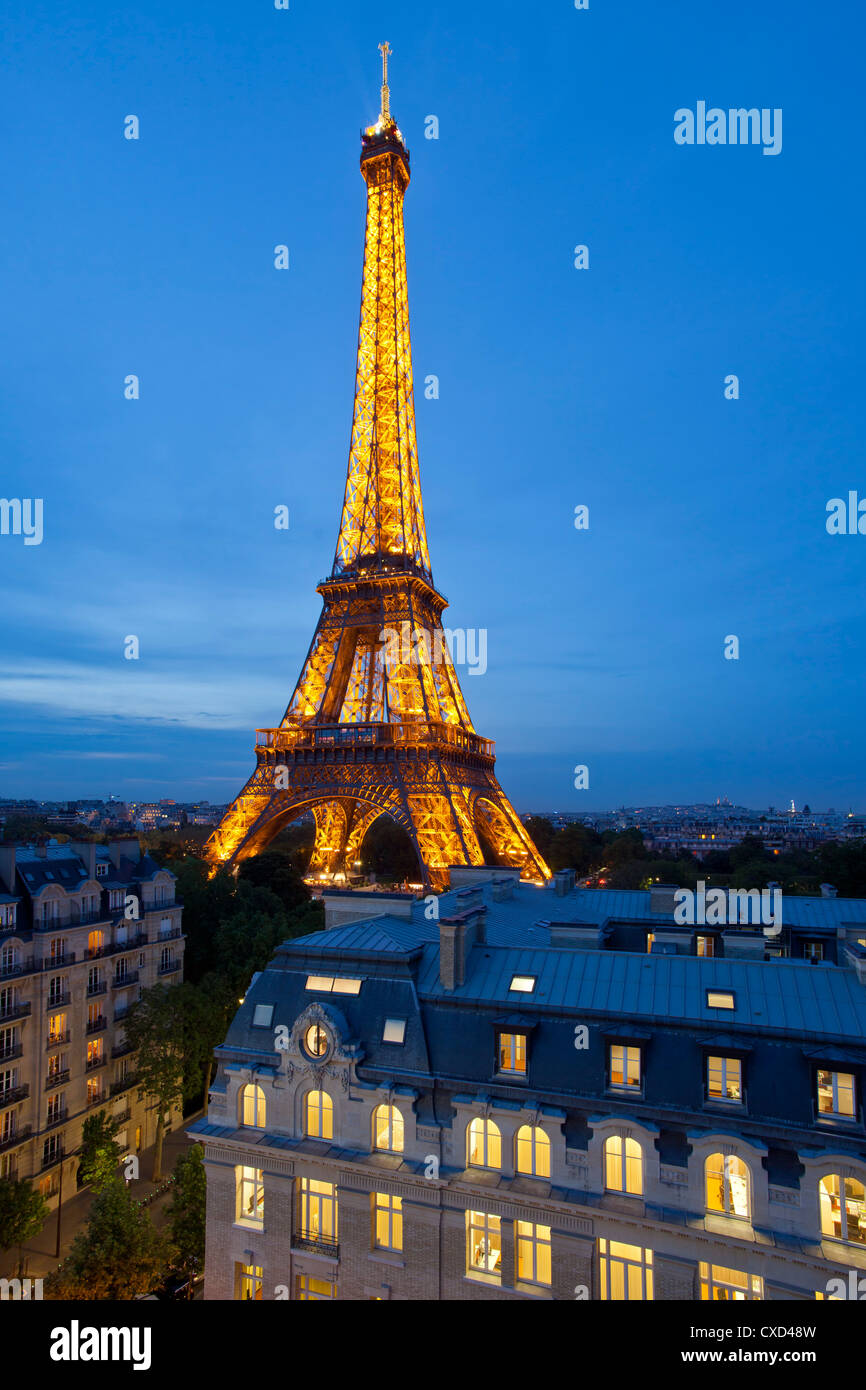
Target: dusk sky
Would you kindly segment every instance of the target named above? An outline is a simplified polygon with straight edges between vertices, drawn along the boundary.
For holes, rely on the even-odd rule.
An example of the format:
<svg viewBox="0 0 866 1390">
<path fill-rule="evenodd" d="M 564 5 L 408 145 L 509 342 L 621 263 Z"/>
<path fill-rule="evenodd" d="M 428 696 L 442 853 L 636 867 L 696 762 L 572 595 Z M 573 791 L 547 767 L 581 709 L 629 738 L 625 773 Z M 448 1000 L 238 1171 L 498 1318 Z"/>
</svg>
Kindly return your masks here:
<svg viewBox="0 0 866 1390">
<path fill-rule="evenodd" d="M 43 544 L 0 535 L 0 797 L 233 798 L 253 768 L 254 729 L 280 722 L 322 607 L 314 585 L 332 569 L 351 424 L 365 208 L 358 131 L 379 114 L 379 41 L 391 42 L 391 105 L 413 158 L 405 209 L 419 455 L 434 582 L 449 598 L 447 626 L 487 630 L 487 672 L 458 671 L 476 730 L 496 741 L 498 778 L 518 809 L 582 810 L 726 797 L 741 803 L 865 809 L 866 535 L 828 536 L 827 501 L 866 489 L 863 455 L 863 13 L 857 6 L 738 0 L 724 6 L 601 0 L 578 12 L 571 0 L 350 4 L 348 0 L 190 4 L 6 0 L 0 109 L 3 182 L 1 496 L 44 499 Z M 674 112 L 695 106 L 782 108 L 783 149 L 675 144 Z M 290 246 L 290 270 L 274 269 L 274 246 Z M 574 765 L 589 766 L 589 790 L 573 789 Z M 127 375 L 140 377 L 140 400 L 123 398 Z M 139 116 L 140 139 L 124 139 L 126 115 Z M 575 245 L 589 246 L 589 269 L 574 269 Z M 574 529 L 576 505 L 589 506 L 589 530 Z M 124 638 L 135 634 L 141 659 L 124 660 Z M 739 637 L 740 660 L 724 659 L 726 636 Z M 290 508 L 289 530 L 272 525 L 278 504 Z M 727 375 L 739 376 L 739 400 L 724 399 Z M 423 395 L 428 374 L 440 378 L 439 400 Z M 439 140 L 424 139 L 427 116 L 439 117 Z"/>
</svg>

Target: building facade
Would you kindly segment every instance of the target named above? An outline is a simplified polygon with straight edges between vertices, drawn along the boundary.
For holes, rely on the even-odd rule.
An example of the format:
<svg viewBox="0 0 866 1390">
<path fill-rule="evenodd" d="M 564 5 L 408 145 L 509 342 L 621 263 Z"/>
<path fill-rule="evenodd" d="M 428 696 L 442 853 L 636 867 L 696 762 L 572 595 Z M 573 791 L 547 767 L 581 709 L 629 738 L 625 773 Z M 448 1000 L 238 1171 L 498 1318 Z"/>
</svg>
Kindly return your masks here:
<svg viewBox="0 0 866 1390">
<path fill-rule="evenodd" d="M 520 882 L 515 871 L 460 868 L 441 898 L 376 900 L 364 894 L 326 895 L 326 930 L 286 943 L 252 983 L 220 1051 L 207 1115 L 189 1131 L 204 1144 L 208 1181 L 206 1299 L 812 1299 L 835 1296 L 832 1281 L 866 1269 L 866 1136 L 863 1105 L 866 1053 L 866 901 L 786 898 L 783 931 L 775 936 L 757 922 L 714 928 L 676 923 L 672 888 L 629 893 L 576 890 L 565 873 L 544 890 Z M 805 954 L 802 943 L 820 940 L 827 950 Z"/>
<path fill-rule="evenodd" d="M 182 906 L 175 899 L 175 876 L 140 852 L 137 838 L 101 845 L 86 842 L 40 847 L 0 846 L 0 1175 L 31 1179 L 55 1207 L 63 1177 L 74 1177 L 84 1118 L 102 1110 L 123 1122 L 118 1139 L 132 1153 L 155 1142 L 156 1111 L 136 1090 L 135 1057 L 125 1040 L 123 1022 L 130 1007 L 150 985 L 179 983 L 183 972 Z"/>
</svg>

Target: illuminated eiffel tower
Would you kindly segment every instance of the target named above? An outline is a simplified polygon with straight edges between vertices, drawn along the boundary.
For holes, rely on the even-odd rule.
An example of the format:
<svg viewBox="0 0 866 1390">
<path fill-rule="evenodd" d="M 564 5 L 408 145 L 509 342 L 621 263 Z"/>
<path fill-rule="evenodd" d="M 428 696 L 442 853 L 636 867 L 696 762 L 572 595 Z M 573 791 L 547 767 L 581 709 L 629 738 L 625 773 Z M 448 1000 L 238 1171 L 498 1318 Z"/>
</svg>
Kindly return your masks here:
<svg viewBox="0 0 866 1390">
<path fill-rule="evenodd" d="M 353 425 L 341 524 L 332 573 L 317 586 L 324 608 L 294 693 L 279 727 L 257 730 L 257 768 L 209 840 L 205 851 L 212 866 L 232 864 L 261 851 L 291 821 L 311 809 L 315 818 L 315 843 L 309 870 L 320 878 L 341 880 L 357 858 L 367 829 L 383 813 L 405 828 L 416 847 L 424 886 L 439 890 L 447 886 L 449 865 L 483 865 L 482 838 L 501 864 L 520 868 L 525 878 L 548 878 L 549 871 L 494 775 L 494 744 L 474 731 L 440 621 L 447 600 L 434 588 L 427 545 L 417 458 L 402 204 L 410 178 L 408 149 L 389 109 L 388 45 L 384 43 L 380 117 L 362 133 L 361 171 L 367 185 L 367 215 Z"/>
</svg>

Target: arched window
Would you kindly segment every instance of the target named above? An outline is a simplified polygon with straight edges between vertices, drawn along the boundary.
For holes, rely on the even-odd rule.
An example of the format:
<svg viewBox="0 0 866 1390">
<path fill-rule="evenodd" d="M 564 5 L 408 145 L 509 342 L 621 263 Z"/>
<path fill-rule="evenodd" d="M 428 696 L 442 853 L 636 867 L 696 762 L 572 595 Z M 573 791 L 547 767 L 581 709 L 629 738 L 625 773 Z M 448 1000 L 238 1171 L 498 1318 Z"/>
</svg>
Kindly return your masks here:
<svg viewBox="0 0 866 1390">
<path fill-rule="evenodd" d="M 708 1157 L 705 1164 L 706 1192 L 706 1210 L 748 1219 L 750 1215 L 749 1172 L 747 1165 L 738 1156 L 715 1153 Z"/>
<path fill-rule="evenodd" d="M 498 1126 L 492 1121 L 477 1117 L 470 1122 L 467 1130 L 468 1146 L 468 1165 L 496 1169 L 501 1169 L 501 1136 Z"/>
<path fill-rule="evenodd" d="M 242 1089 L 240 1094 L 241 1108 L 241 1122 L 244 1127 L 265 1128 L 266 1118 L 266 1108 L 264 1092 L 260 1086 L 253 1084 L 247 1084 Z"/>
<path fill-rule="evenodd" d="M 610 1135 L 606 1140 L 604 1146 L 604 1185 L 607 1190 L 625 1193 L 631 1195 L 643 1195 L 642 1146 L 636 1140 L 618 1135 Z"/>
<path fill-rule="evenodd" d="M 330 1097 L 326 1092 L 319 1090 L 311 1090 L 305 1098 L 305 1136 L 312 1138 L 329 1140 L 333 1138 L 333 1103 Z"/>
<path fill-rule="evenodd" d="M 819 1186 L 819 1201 L 821 1230 L 823 1235 L 849 1243 L 866 1244 L 866 1189 L 859 1181 L 836 1174 L 830 1174 L 821 1179 Z"/>
<path fill-rule="evenodd" d="M 404 1122 L 402 1114 L 397 1107 L 383 1104 L 374 1109 L 373 1122 L 373 1149 L 394 1152 L 404 1152 Z"/>
<path fill-rule="evenodd" d="M 525 1125 L 518 1130 L 516 1140 L 516 1171 L 521 1174 L 542 1177 L 550 1177 L 550 1141 L 546 1133 L 542 1128 Z"/>
</svg>

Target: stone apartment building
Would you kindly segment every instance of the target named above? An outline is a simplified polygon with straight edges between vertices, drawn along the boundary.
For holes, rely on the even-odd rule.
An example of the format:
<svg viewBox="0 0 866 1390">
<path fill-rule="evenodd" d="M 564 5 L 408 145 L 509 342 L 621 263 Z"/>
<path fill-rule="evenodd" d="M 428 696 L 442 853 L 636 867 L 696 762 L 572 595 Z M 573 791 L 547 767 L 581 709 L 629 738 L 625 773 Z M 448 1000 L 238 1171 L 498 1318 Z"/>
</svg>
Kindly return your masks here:
<svg viewBox="0 0 866 1390">
<path fill-rule="evenodd" d="M 207 1115 L 189 1131 L 204 1144 L 208 1182 L 206 1299 L 659 1299 L 806 1300 L 835 1296 L 831 1280 L 866 1271 L 866 983 L 866 901 L 786 898 L 783 931 L 769 937 L 759 925 L 679 926 L 669 886 L 643 893 L 576 890 L 562 873 L 543 891 L 506 870 L 452 869 L 452 889 L 438 899 L 326 894 L 326 930 L 285 943 L 251 984 L 219 1054 Z"/>
<path fill-rule="evenodd" d="M 84 1118 L 102 1109 L 123 1121 L 119 1139 L 132 1153 L 148 1147 L 155 1139 L 156 1111 L 137 1095 L 134 1056 L 124 1038 L 123 1020 L 131 1005 L 151 984 L 180 982 L 183 971 L 182 905 L 175 901 L 175 875 L 140 853 L 137 837 L 103 846 L 85 842 L 43 846 L 0 846 L 0 1175 L 31 1179 L 55 1207 L 62 1177 L 73 1180 Z"/>
</svg>

